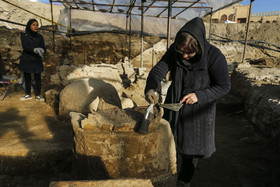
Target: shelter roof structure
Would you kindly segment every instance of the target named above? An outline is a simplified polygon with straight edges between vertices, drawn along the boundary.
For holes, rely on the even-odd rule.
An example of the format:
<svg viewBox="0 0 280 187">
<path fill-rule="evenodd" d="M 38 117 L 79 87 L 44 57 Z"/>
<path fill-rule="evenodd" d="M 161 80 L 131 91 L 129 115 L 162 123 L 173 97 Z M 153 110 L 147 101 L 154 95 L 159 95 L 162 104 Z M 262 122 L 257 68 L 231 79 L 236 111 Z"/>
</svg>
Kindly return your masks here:
<svg viewBox="0 0 280 187">
<path fill-rule="evenodd" d="M 65 8 L 60 15 L 59 23 L 62 25 L 73 28 L 77 31 L 91 31 L 95 32 L 100 31 L 127 31 L 129 27 L 132 32 L 142 32 L 145 34 L 156 35 L 163 37 L 167 37 L 167 28 L 170 27 L 172 19 L 172 25 L 170 29 L 171 36 L 174 36 L 179 29 L 189 20 L 195 17 L 202 17 L 210 13 L 231 5 L 239 2 L 242 0 L 50 0 L 51 3 L 62 3 Z M 67 28 L 59 27 L 59 31 L 67 32 Z"/>
<path fill-rule="evenodd" d="M 95 32 L 100 31 L 123 31 L 127 32 L 129 29 L 129 60 L 130 58 L 130 50 L 131 42 L 130 37 L 132 32 L 141 32 L 141 67 L 143 67 L 143 34 L 156 35 L 162 37 L 167 37 L 167 47 L 170 45 L 171 39 L 185 23 L 195 17 L 202 17 L 213 12 L 239 2 L 243 0 L 50 0 L 50 3 L 62 3 L 65 8 L 60 14 L 58 29 L 63 32 L 67 32 L 67 28 L 73 28 L 77 31 L 91 31 Z M 84 13 L 80 11 L 84 9 Z M 59 25 L 63 25 L 64 27 L 59 26 Z"/>
<path fill-rule="evenodd" d="M 141 9 L 143 5 L 144 11 L 144 16 L 150 17 L 167 18 L 169 2 L 168 0 L 145 0 L 142 6 L 142 1 L 138 0 L 134 0 L 130 1 L 126 0 L 70 0 L 57 0 L 51 2 L 59 2 L 63 4 L 67 8 L 93 11 L 106 13 L 119 14 L 129 14 L 137 16 L 141 16 Z M 189 9 L 206 9 L 204 10 L 214 8 L 205 2 L 200 0 L 192 1 L 176 0 L 171 1 L 171 6 L 173 10 L 172 13 L 172 19 L 187 19 L 186 13 L 187 14 Z"/>
<path fill-rule="evenodd" d="M 167 19 L 172 19 L 173 28 L 174 32 L 189 20 L 195 17 L 202 17 L 210 13 L 239 2 L 242 0 L 50 0 L 51 3 L 62 3 L 67 11 L 66 10 L 61 14 L 60 23 L 64 25 L 70 26 L 69 19 L 71 19 L 71 27 L 75 28 L 75 30 L 84 31 L 106 31 L 106 29 L 113 30 L 126 30 L 127 26 L 126 19 L 128 16 L 132 16 L 132 31 L 141 31 L 139 25 L 141 25 L 140 17 L 145 17 L 144 32 L 151 34 L 166 36 Z M 80 10 L 83 10 L 87 12 L 95 12 L 93 13 L 81 13 Z M 94 26 L 98 24 L 98 28 Z M 159 26 L 155 26 L 156 23 Z"/>
<path fill-rule="evenodd" d="M 218 10 L 226 7 L 243 0 L 169 0 L 108 0 L 50 0 L 50 2 L 54 2 L 61 3 L 67 8 L 82 10 L 86 10 L 106 13 L 119 14 L 128 14 L 141 16 L 141 8 L 144 7 L 144 16 L 153 17 L 163 18 L 167 18 L 168 12 L 168 7 L 171 6 L 172 10 L 171 19 L 183 19 L 188 20 L 190 11 L 197 12 L 201 12 L 210 13 L 210 8 L 214 12 Z"/>
</svg>

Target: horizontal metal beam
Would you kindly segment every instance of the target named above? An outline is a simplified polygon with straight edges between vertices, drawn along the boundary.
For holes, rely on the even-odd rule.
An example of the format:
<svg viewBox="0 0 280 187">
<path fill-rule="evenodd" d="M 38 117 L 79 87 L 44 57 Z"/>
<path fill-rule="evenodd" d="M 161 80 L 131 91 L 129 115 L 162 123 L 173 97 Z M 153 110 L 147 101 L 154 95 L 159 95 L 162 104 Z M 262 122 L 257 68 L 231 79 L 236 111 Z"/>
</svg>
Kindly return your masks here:
<svg viewBox="0 0 280 187">
<path fill-rule="evenodd" d="M 156 2 L 155 0 L 154 1 L 150 3 L 149 7 L 144 10 L 143 13 L 144 14 L 150 7 L 151 6 Z"/>
<path fill-rule="evenodd" d="M 192 3 L 190 6 L 186 7 L 185 8 L 185 9 L 175 15 L 173 18 L 175 18 L 182 13 L 188 9 L 192 7 L 194 6 L 192 5 L 194 5 L 199 2 L 200 2 L 200 0 L 196 0 L 198 1 Z"/>
<path fill-rule="evenodd" d="M 142 6 L 140 5 L 135 5 L 136 1 L 137 0 L 132 0 L 130 4 L 115 4 L 115 0 L 113 0 L 113 5 L 112 3 L 108 4 L 100 3 L 96 3 L 92 0 L 92 2 L 93 3 L 76 0 L 69 1 L 61 0 L 53 0 L 52 2 L 62 3 L 64 6 L 73 8 L 71 9 L 82 10 L 89 10 L 91 9 L 84 7 L 79 6 L 82 5 L 91 5 L 93 8 L 92 12 L 93 11 L 105 13 L 120 14 L 133 15 L 137 16 L 141 16 L 141 14 L 131 14 L 132 9 L 135 8 L 142 8 Z M 188 9 L 205 9 L 212 8 L 214 7 L 207 6 L 193 6 L 196 4 L 204 4 L 206 5 L 206 3 L 199 0 L 191 1 L 187 1 L 179 0 L 177 2 L 176 0 L 172 1 L 172 5 L 176 3 L 188 3 L 188 5 L 184 6 L 185 5 L 171 6 L 172 9 L 184 9 L 178 13 L 174 16 L 173 15 L 172 19 L 180 19 L 182 18 L 177 18 L 177 17 Z M 147 17 L 168 18 L 169 17 L 164 16 L 160 16 L 168 9 L 168 5 L 156 5 L 158 6 L 153 5 L 154 3 L 159 2 L 166 2 L 169 0 L 163 0 L 157 1 L 159 0 L 155 0 L 148 4 L 143 6 L 144 9 L 145 7 L 144 13 L 147 12 L 149 8 L 150 9 L 163 9 L 161 12 L 156 15 L 147 15 L 143 15 Z M 96 10 L 95 6 L 99 6 L 110 7 L 110 9 L 106 10 L 107 9 L 102 9 Z M 116 12 L 113 11 L 113 7 L 120 7 L 120 11 Z M 122 11 L 121 8 L 125 9 L 127 9 Z"/>
<path fill-rule="evenodd" d="M 126 16 L 126 13 L 118 12 L 107 12 L 110 14 L 125 14 Z M 180 18 L 175 17 L 177 18 L 172 17 L 172 19 L 177 20 L 186 20 L 188 19 Z M 143 16 L 146 17 L 154 17 L 154 18 L 157 16 L 147 15 L 144 14 Z M 166 16 L 159 16 L 156 18 L 169 18 Z M 130 15 L 137 16 L 141 16 L 141 14 L 134 14 L 136 13 Z M 94 12 L 99 12 L 104 13 L 104 11 L 97 10 Z M 74 9 L 79 10 L 81 9 L 75 8 L 71 8 Z M 207 8 L 209 7 L 204 7 Z"/>
<path fill-rule="evenodd" d="M 130 5 L 125 5 L 109 4 L 100 4 L 96 3 L 93 5 L 102 6 L 110 6 L 125 7 L 130 7 Z M 147 5 L 142 7 L 153 8 L 168 8 L 168 6 L 149 6 Z M 172 6 L 172 8 L 182 8 L 186 9 L 186 7 L 187 6 Z M 201 9 L 206 8 L 212 8 L 210 7 L 206 6 L 208 7 L 187 7 L 188 8 L 203 8 Z M 136 5 L 132 7 L 138 8 L 142 8 L 141 7 L 140 5 Z"/>
<path fill-rule="evenodd" d="M 52 0 L 52 2 L 63 3 L 70 3 L 85 4 L 93 4 L 88 2 L 84 2 L 82 1 L 83 2 L 77 1 L 79 2 L 75 1 L 67 1 L 61 0 L 63 1 L 56 0 Z M 186 3 L 194 3 L 207 4 L 204 2 L 190 1 L 184 1 L 180 0 L 175 2 Z M 161 1 L 155 0 L 155 2 L 168 2 L 168 0 L 159 0 Z"/>
</svg>

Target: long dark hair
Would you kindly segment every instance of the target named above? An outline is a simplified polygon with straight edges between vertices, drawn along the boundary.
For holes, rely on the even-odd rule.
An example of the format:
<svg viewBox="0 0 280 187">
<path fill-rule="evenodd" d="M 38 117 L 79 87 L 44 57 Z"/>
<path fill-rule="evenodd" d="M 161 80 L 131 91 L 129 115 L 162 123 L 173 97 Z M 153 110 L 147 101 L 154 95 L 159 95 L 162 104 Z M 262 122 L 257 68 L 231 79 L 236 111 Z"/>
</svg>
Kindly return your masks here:
<svg viewBox="0 0 280 187">
<path fill-rule="evenodd" d="M 30 19 L 27 23 L 25 30 L 26 32 L 27 33 L 34 37 L 38 34 L 38 33 L 31 30 L 31 24 L 33 24 L 35 22 L 39 23 L 38 22 L 36 19 Z"/>
</svg>

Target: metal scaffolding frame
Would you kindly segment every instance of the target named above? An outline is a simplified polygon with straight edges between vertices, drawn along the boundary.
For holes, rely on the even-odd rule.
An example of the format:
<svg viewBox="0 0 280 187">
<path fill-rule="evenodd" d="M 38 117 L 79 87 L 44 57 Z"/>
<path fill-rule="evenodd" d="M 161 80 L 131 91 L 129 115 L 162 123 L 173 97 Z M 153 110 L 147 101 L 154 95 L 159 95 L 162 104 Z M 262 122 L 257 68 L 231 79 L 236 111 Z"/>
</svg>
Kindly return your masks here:
<svg viewBox="0 0 280 187">
<path fill-rule="evenodd" d="M 248 17 L 247 26 L 246 30 L 245 43 L 244 47 L 243 54 L 242 58 L 241 63 L 244 63 L 246 51 L 248 36 L 250 21 L 251 14 L 252 6 L 252 5 L 254 1 L 255 0 L 250 0 L 249 14 Z"/>
<path fill-rule="evenodd" d="M 127 31 L 129 38 L 128 45 L 128 53 L 129 51 L 128 57 L 130 61 L 131 57 L 131 16 L 141 16 L 141 50 L 140 63 L 141 69 L 143 66 L 143 39 L 144 35 L 143 32 L 144 18 L 145 16 L 152 17 L 163 18 L 167 18 L 167 49 L 170 45 L 171 40 L 170 36 L 171 28 L 171 19 L 178 19 L 177 17 L 181 14 L 187 10 L 191 8 L 209 8 L 212 10 L 214 7 L 206 6 L 206 3 L 201 0 L 190 1 L 176 0 L 155 0 L 151 1 L 148 5 L 144 5 L 145 0 L 141 0 L 141 5 L 136 5 L 136 0 L 130 0 L 130 4 L 117 4 L 115 0 L 112 1 L 112 3 L 97 3 L 93 0 L 90 2 L 86 2 L 82 0 L 74 0 L 70 1 L 62 0 L 49 0 L 52 7 L 52 3 L 62 3 L 65 7 L 70 8 L 70 15 L 72 9 L 85 10 L 89 10 L 99 12 L 115 14 L 125 14 L 127 18 L 126 21 L 126 29 L 129 29 L 129 32 Z M 145 15 L 146 12 L 151 9 L 163 9 L 159 14 L 155 15 Z M 96 9 L 95 6 L 101 6 L 110 7 L 108 12 L 103 9 Z M 172 9 L 183 9 L 178 13 L 172 17 Z M 168 2 L 167 6 L 164 5 L 160 6 L 153 5 L 157 2 Z M 142 10 L 140 14 L 132 13 L 132 11 L 134 8 Z M 190 4 L 187 6 L 174 6 L 175 2 L 182 4 Z M 128 8 L 127 12 L 123 11 L 117 7 Z M 169 13 L 167 17 L 161 15 L 166 11 Z M 205 6 L 194 6 L 198 4 L 202 5 L 201 4 L 205 5 Z M 53 9 L 51 8 L 51 14 L 53 14 Z M 92 9 L 87 8 L 92 6 Z M 116 7 L 117 11 L 113 8 Z M 88 6 L 81 6 L 86 5 Z M 53 26 L 53 19 L 52 24 Z M 71 19 L 70 22 L 71 24 Z M 55 48 L 55 43 L 54 46 Z"/>
<path fill-rule="evenodd" d="M 211 11 L 209 14 L 211 15 L 210 22 L 210 29 L 212 22 L 212 15 L 213 7 L 206 4 L 204 0 L 192 0 L 194 1 L 186 0 L 152 0 L 148 2 L 145 0 L 141 0 L 141 5 L 137 5 L 135 0 L 130 0 L 128 4 L 117 4 L 115 0 L 110 1 L 112 2 L 104 3 L 98 3 L 93 0 L 89 1 L 81 0 L 73 0 L 69 1 L 65 0 L 49 0 L 50 4 L 55 3 L 62 3 L 66 7 L 70 9 L 70 16 L 71 14 L 71 10 L 76 10 L 74 9 L 92 11 L 105 13 L 116 14 L 125 14 L 127 19 L 126 20 L 126 33 L 128 33 L 128 42 L 126 38 L 126 50 L 128 54 L 129 61 L 131 58 L 131 20 L 132 20 L 131 16 L 141 16 L 141 50 L 140 63 L 141 69 L 143 66 L 143 33 L 144 17 L 167 18 L 167 49 L 171 43 L 171 25 L 172 19 L 184 19 L 177 17 L 189 9 L 206 8 L 210 9 Z M 159 14 L 153 15 L 145 14 L 151 9 L 156 10 L 163 9 Z M 173 11 L 171 11 L 175 9 L 180 10 L 179 12 L 172 16 Z M 138 13 L 133 13 L 133 9 L 142 10 Z M 95 8 L 98 6 L 107 7 L 108 10 L 100 8 Z M 162 5 L 154 5 L 159 2 L 162 2 Z M 209 33 L 209 40 L 211 35 L 211 28 Z M 162 15 L 167 12 L 167 16 Z M 175 6 L 176 2 L 180 4 Z M 126 11 L 123 10 L 126 9 Z M 50 13 L 53 14 L 53 12 Z M 53 19 L 52 22 L 53 25 Z M 71 33 L 70 36 L 71 39 Z"/>
<path fill-rule="evenodd" d="M 126 34 L 129 27 L 129 46 L 127 43 L 127 37 L 126 40 L 126 48 L 128 46 L 129 56 L 129 61 L 131 56 L 131 15 L 141 16 L 141 68 L 143 65 L 143 33 L 144 17 L 147 16 L 162 18 L 167 18 L 167 48 L 169 47 L 170 43 L 171 19 L 183 19 L 181 18 L 176 18 L 182 13 L 191 8 L 207 8 L 211 9 L 210 16 L 209 41 L 211 38 L 211 29 L 212 21 L 213 7 L 207 6 L 204 0 L 187 1 L 181 0 L 151 0 L 148 5 L 143 4 L 148 0 L 141 0 L 141 5 L 136 5 L 136 0 L 130 0 L 130 4 L 116 4 L 116 0 L 112 0 L 112 3 L 104 4 L 106 3 L 97 3 L 93 0 L 90 2 L 85 2 L 85 0 L 73 0 L 69 1 L 65 0 L 49 0 L 51 8 L 51 20 L 50 20 L 16 5 L 6 0 L 1 0 L 14 6 L 46 20 L 51 21 L 52 25 L 53 39 L 53 50 L 55 50 L 55 32 L 57 32 L 55 29 L 54 24 L 64 27 L 68 28 L 70 39 L 70 46 L 72 42 L 71 38 L 73 29 L 71 27 L 71 9 L 87 10 L 96 11 L 115 14 L 125 14 L 127 19 L 126 20 Z M 54 22 L 53 17 L 53 3 L 62 3 L 66 7 L 70 8 L 70 28 L 58 23 Z M 247 39 L 250 21 L 251 9 L 254 0 L 249 0 L 251 1 L 247 25 L 245 41 L 244 49 L 241 63 L 244 62 L 245 54 L 246 53 Z M 163 11 L 156 15 L 144 15 L 148 10 L 154 8 L 163 8 Z M 111 6 L 111 8 L 107 11 L 103 9 L 96 9 L 95 6 Z M 179 12 L 172 17 L 172 10 L 178 8 L 184 9 Z M 153 5 L 157 2 L 168 2 L 167 6 L 161 5 L 163 6 L 157 6 Z M 172 6 L 176 3 L 191 3 L 187 6 Z M 127 11 L 124 11 L 118 8 L 118 11 L 113 11 L 115 7 L 127 7 Z M 242 0 L 237 0 L 232 3 L 220 8 L 215 10 L 214 12 L 238 2 Z M 131 12 L 135 8 L 141 9 L 141 13 L 137 14 Z M 168 14 L 168 17 L 161 16 L 166 10 Z M 80 5 L 86 5 L 84 4 L 91 5 L 92 9 Z M 199 7 L 195 5 L 200 4 L 206 5 Z"/>
</svg>

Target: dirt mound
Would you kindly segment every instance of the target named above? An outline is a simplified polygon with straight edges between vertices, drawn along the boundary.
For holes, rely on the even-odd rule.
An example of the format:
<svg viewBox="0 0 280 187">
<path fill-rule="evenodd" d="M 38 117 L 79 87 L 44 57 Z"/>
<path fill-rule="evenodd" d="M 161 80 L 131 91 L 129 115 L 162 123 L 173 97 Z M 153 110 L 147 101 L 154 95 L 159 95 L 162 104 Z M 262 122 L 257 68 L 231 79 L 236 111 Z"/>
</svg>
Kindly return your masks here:
<svg viewBox="0 0 280 187">
<path fill-rule="evenodd" d="M 280 33 L 280 30 L 279 23 L 250 23 L 249 28 L 248 36 L 248 40 L 258 40 L 268 42 L 280 46 L 280 36 L 274 33 Z M 232 40 L 244 40 L 246 35 L 246 30 L 247 24 L 241 23 L 232 23 L 228 24 L 220 23 L 213 23 L 211 27 L 211 31 L 212 35 L 211 37 L 216 38 L 215 35 L 216 35 Z M 210 24 L 206 23 L 206 24 L 206 29 L 208 29 Z"/>
<path fill-rule="evenodd" d="M 280 67 L 280 36 L 274 33 L 280 33 L 279 23 L 251 23 L 249 27 L 248 38 L 248 45 L 246 49 L 246 54 L 245 59 L 250 63 L 257 65 L 272 67 Z M 230 24 L 219 23 L 215 24 L 212 24 L 211 34 L 211 43 L 220 49 L 225 56 L 228 62 L 241 62 L 244 49 L 244 43 L 246 32 L 246 28 L 247 24 L 240 24 L 232 23 Z M 206 23 L 206 29 L 209 29 L 209 24 Z"/>
</svg>

